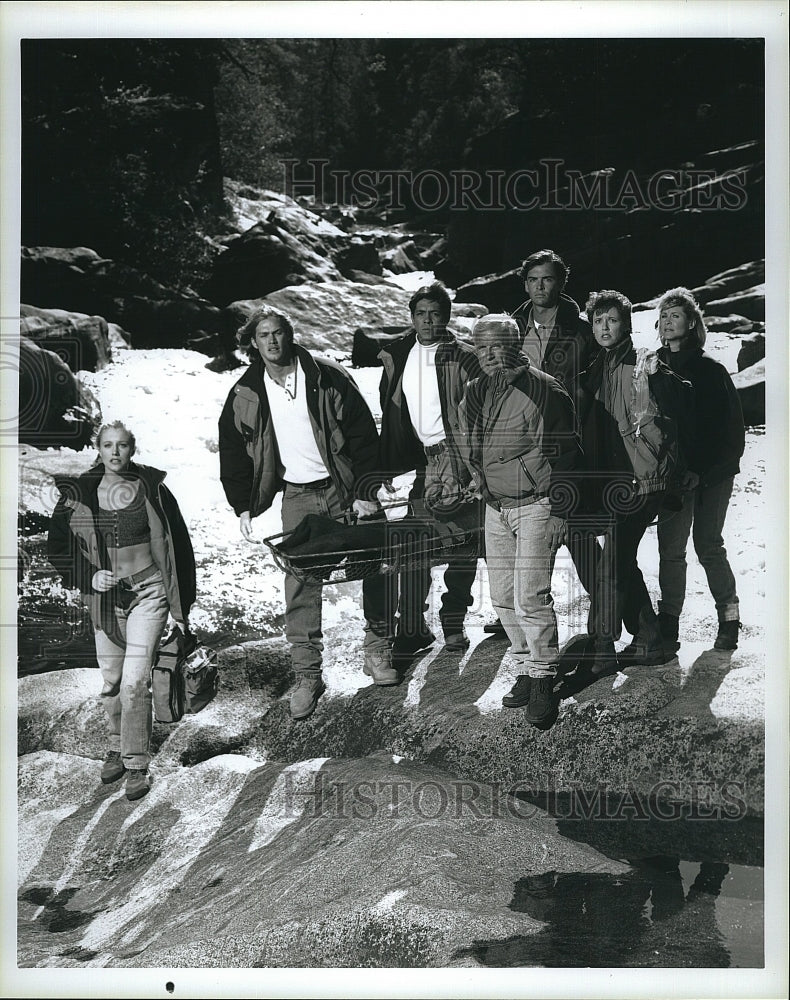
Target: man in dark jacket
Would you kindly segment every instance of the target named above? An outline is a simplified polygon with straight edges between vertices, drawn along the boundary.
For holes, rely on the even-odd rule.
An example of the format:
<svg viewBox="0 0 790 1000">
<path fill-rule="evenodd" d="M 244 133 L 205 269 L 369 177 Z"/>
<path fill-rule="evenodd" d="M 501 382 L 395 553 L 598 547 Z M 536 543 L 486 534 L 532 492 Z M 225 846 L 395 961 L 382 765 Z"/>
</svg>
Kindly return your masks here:
<svg viewBox="0 0 790 1000">
<path fill-rule="evenodd" d="M 442 516 L 462 504 L 471 477 L 463 459 L 459 428 L 458 409 L 467 383 L 481 373 L 473 349 L 457 342 L 447 328 L 451 312 L 451 298 L 442 284 L 437 282 L 416 290 L 409 303 L 414 327 L 402 338 L 379 353 L 384 369 L 380 386 L 382 417 L 379 466 L 387 478 L 416 470 L 416 477 L 409 499 L 416 517 L 424 516 L 426 509 Z M 400 575 L 399 627 L 394 646 L 395 655 L 404 659 L 431 645 L 436 639 L 424 620 L 431 580 L 428 564 Z M 463 622 L 472 598 L 471 590 L 478 566 L 475 557 L 450 559 L 443 579 L 448 590 L 443 594 L 440 615 L 446 648 L 460 652 L 469 646 Z"/>
<path fill-rule="evenodd" d="M 487 315 L 474 325 L 474 344 L 484 374 L 469 385 L 460 411 L 467 436 L 469 465 L 486 504 L 485 529 L 487 563 L 492 602 L 511 640 L 511 655 L 523 669 L 511 692 L 515 704 L 527 705 L 526 716 L 531 723 L 546 728 L 556 717 L 558 701 L 553 691 L 558 659 L 557 626 L 550 587 L 557 548 L 564 541 L 568 516 L 572 511 L 576 491 L 574 483 L 582 462 L 572 400 L 557 380 L 538 370 L 519 350 L 519 330 L 513 318 L 503 315 Z"/>
<path fill-rule="evenodd" d="M 219 423 L 220 476 L 227 499 L 240 519 L 242 537 L 252 541 L 251 519 L 269 509 L 277 492 L 282 491 L 282 524 L 285 533 L 293 531 L 308 514 L 336 518 L 352 507 L 361 516 L 373 516 L 381 510 L 376 495 L 382 480 L 377 470 L 378 439 L 372 415 L 353 380 L 338 363 L 315 357 L 294 343 L 294 330 L 288 316 L 273 307 L 263 306 L 254 312 L 239 334 L 240 346 L 247 351 L 253 362 L 228 395 Z M 288 572 L 285 580 L 286 628 L 297 685 L 290 698 L 291 715 L 297 719 L 309 717 L 325 689 L 322 679 L 322 585 L 305 581 Z M 363 581 L 363 608 L 366 621 L 363 670 L 379 685 L 395 684 L 401 679 L 391 664 L 392 617 L 387 596 L 387 577 L 378 573 Z"/>
<path fill-rule="evenodd" d="M 510 314 L 517 323 L 522 339 L 521 350 L 534 367 L 554 377 L 568 392 L 577 410 L 579 405 L 579 374 L 586 370 L 598 351 L 589 323 L 580 316 L 579 305 L 564 291 L 571 270 L 554 250 L 542 249 L 531 254 L 523 261 L 520 274 L 529 298 Z M 593 532 L 586 529 L 578 519 L 568 529 L 566 541 L 580 581 L 594 603 L 597 599 L 595 588 L 596 568 L 599 549 Z M 499 621 L 484 626 L 486 632 L 500 635 L 504 631 Z M 591 623 L 596 611 L 593 607 L 590 618 Z"/>
</svg>

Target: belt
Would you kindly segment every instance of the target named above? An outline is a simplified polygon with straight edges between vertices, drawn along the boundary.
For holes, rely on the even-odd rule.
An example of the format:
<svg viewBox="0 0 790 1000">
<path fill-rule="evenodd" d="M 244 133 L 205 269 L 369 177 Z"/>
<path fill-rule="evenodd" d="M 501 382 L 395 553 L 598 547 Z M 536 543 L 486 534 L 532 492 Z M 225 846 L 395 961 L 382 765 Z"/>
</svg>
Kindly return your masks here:
<svg viewBox="0 0 790 1000">
<path fill-rule="evenodd" d="M 153 563 L 146 568 L 130 576 L 119 578 L 116 583 L 123 587 L 128 588 L 144 580 L 150 576 L 155 572 L 158 571 L 158 567 Z"/>
<path fill-rule="evenodd" d="M 285 481 L 286 485 L 289 485 L 308 490 L 318 490 L 326 488 L 332 485 L 332 480 L 330 476 L 325 478 L 305 483 L 294 483 L 289 481 Z"/>
<path fill-rule="evenodd" d="M 444 440 L 434 445 L 424 446 L 424 453 L 429 457 L 441 454 L 447 448 L 447 444 L 446 440 Z"/>
</svg>

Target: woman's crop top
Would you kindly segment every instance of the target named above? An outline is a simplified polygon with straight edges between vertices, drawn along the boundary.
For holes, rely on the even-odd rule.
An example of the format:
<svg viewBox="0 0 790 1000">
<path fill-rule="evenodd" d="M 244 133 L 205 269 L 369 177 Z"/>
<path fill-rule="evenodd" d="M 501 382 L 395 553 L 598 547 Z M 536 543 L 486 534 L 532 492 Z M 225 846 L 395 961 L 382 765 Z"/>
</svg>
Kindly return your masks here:
<svg viewBox="0 0 790 1000">
<path fill-rule="evenodd" d="M 105 540 L 108 547 L 117 549 L 150 541 L 151 533 L 145 499 L 144 490 L 140 487 L 129 505 L 117 510 L 109 510 L 99 507 L 97 525 Z"/>
</svg>

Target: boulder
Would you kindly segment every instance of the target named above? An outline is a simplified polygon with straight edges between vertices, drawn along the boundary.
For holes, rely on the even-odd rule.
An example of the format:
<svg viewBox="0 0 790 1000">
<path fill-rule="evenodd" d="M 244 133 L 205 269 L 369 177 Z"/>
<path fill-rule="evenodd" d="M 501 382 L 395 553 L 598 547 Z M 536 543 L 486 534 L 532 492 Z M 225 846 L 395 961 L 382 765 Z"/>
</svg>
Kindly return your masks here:
<svg viewBox="0 0 790 1000">
<path fill-rule="evenodd" d="M 729 295 L 752 287 L 765 281 L 765 260 L 761 259 L 740 265 L 710 277 L 701 285 L 691 290 L 700 305 L 704 306 L 712 300 Z"/>
<path fill-rule="evenodd" d="M 240 299 L 261 297 L 280 288 L 305 282 L 322 282 L 339 279 L 342 275 L 328 256 L 322 256 L 287 230 L 273 211 L 267 219 L 258 223 L 232 242 L 214 263 L 212 274 L 205 286 L 204 292 L 212 302 L 225 306 Z"/>
<path fill-rule="evenodd" d="M 353 275 L 360 271 L 376 276 L 382 276 L 382 264 L 372 239 L 355 236 L 350 238 L 342 245 L 331 251 L 331 255 L 337 268 L 344 277 L 354 280 Z"/>
<path fill-rule="evenodd" d="M 385 326 L 387 327 L 362 327 L 355 330 L 353 336 L 353 345 L 351 357 L 351 362 L 354 367 L 381 367 L 382 363 L 378 356 L 379 351 L 388 344 L 401 338 L 410 327 Z"/>
<path fill-rule="evenodd" d="M 46 310 L 23 304 L 20 307 L 20 333 L 39 346 L 57 353 L 73 372 L 81 370 L 100 371 L 112 358 L 111 341 L 107 322 L 102 316 L 89 316 L 79 313 L 72 313 L 59 309 Z"/>
<path fill-rule="evenodd" d="M 486 306 L 480 303 L 468 302 L 459 303 L 454 301 L 452 309 L 452 315 L 453 319 L 465 318 L 476 319 L 488 314 L 489 310 Z"/>
<path fill-rule="evenodd" d="M 419 254 L 418 262 L 420 269 L 432 269 L 442 261 L 446 259 L 448 252 L 448 242 L 446 236 L 441 236 L 425 250 Z"/>
<path fill-rule="evenodd" d="M 760 284 L 740 291 L 726 297 L 709 301 L 705 306 L 705 313 L 712 315 L 724 316 L 734 313 L 755 320 L 765 320 L 765 284 Z"/>
<path fill-rule="evenodd" d="M 220 309 L 196 295 L 168 288 L 143 272 L 118 262 L 101 258 L 93 251 L 85 248 L 23 247 L 21 258 L 21 300 L 47 310 L 58 309 L 103 317 L 109 322 L 119 324 L 133 336 L 135 346 L 143 348 L 192 346 L 211 354 L 211 343 L 232 347 L 232 336 Z"/>
<path fill-rule="evenodd" d="M 524 285 L 519 276 L 520 268 L 515 268 L 503 273 L 485 275 L 463 284 L 456 290 L 455 303 L 483 303 L 490 312 L 510 312 L 525 299 Z"/>
<path fill-rule="evenodd" d="M 764 359 L 743 370 L 733 374 L 732 378 L 741 403 L 745 423 L 747 427 L 765 424 L 765 363 Z"/>
<path fill-rule="evenodd" d="M 382 254 L 382 264 L 395 274 L 408 273 L 419 269 L 419 255 L 413 241 L 409 241 Z"/>
<path fill-rule="evenodd" d="M 719 316 L 713 315 L 704 317 L 705 327 L 710 332 L 723 332 L 737 336 L 750 333 L 755 329 L 755 322 L 746 318 L 746 317 L 733 314 L 723 316 Z"/>
<path fill-rule="evenodd" d="M 20 442 L 34 445 L 38 448 L 67 447 L 79 451 L 89 444 L 101 421 L 101 411 L 98 403 L 89 390 L 79 382 L 64 361 L 54 352 L 41 348 L 23 335 L 20 339 L 19 368 L 19 397 L 18 430 Z"/>
<path fill-rule="evenodd" d="M 351 351 L 354 330 L 359 327 L 411 326 L 411 318 L 408 306 L 409 294 L 399 288 L 383 284 L 375 286 L 342 281 L 287 287 L 259 299 L 240 300 L 231 304 L 227 310 L 238 330 L 253 310 L 265 302 L 284 310 L 294 321 L 298 342 L 309 349 Z"/>
<path fill-rule="evenodd" d="M 755 332 L 741 339 L 741 344 L 737 359 L 737 370 L 741 372 L 764 359 L 765 355 L 765 333 L 760 331 Z"/>
</svg>

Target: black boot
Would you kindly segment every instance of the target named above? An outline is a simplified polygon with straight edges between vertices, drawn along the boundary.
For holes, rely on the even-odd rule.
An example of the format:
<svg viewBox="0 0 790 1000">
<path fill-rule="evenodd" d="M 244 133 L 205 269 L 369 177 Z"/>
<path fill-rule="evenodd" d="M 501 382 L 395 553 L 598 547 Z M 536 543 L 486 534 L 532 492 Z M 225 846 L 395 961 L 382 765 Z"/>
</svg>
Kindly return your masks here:
<svg viewBox="0 0 790 1000">
<path fill-rule="evenodd" d="M 737 649 L 738 645 L 738 635 L 741 624 L 739 620 L 724 621 L 719 623 L 718 633 L 714 643 L 714 649 L 731 651 Z"/>
<path fill-rule="evenodd" d="M 665 612 L 659 612 L 657 618 L 662 641 L 665 649 L 669 652 L 675 653 L 679 648 L 679 617 Z"/>
<path fill-rule="evenodd" d="M 669 651 L 664 645 L 657 617 L 651 605 L 647 605 L 639 610 L 639 628 L 631 643 L 617 655 L 618 662 L 621 667 L 632 665 L 661 665 L 670 661 L 675 656 L 675 651 Z"/>
</svg>

